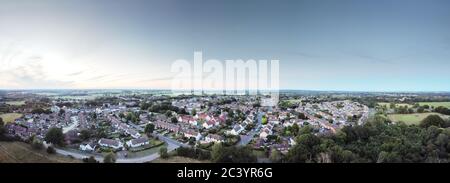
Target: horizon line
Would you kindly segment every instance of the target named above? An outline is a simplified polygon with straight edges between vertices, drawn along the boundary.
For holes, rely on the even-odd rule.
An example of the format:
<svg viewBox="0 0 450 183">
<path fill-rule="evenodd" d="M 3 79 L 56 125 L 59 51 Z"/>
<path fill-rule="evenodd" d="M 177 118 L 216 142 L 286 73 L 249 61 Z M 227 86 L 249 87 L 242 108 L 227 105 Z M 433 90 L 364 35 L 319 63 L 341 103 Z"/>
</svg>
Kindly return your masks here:
<svg viewBox="0 0 450 183">
<path fill-rule="evenodd" d="M 360 93 L 364 92 L 373 93 L 450 93 L 450 91 L 444 91 L 432 90 L 428 91 L 424 90 L 420 91 L 396 90 L 389 91 L 385 90 L 386 91 L 380 90 L 341 90 L 331 89 L 327 90 L 319 89 L 298 89 L 286 88 L 284 89 L 279 89 L 280 92 L 285 91 L 295 91 L 318 92 L 353 92 Z M 164 88 L 66 88 L 68 89 L 62 88 L 38 88 L 30 89 L 32 88 L 24 89 L 10 89 L 0 88 L 0 91 L 30 91 L 37 90 L 41 91 L 58 90 L 110 90 L 132 90 L 143 91 L 148 90 L 171 91 L 189 91 L 181 89 L 175 90 Z M 227 89 L 222 89 L 220 90 L 189 90 L 192 91 L 202 91 L 206 92 L 217 91 L 222 91 Z M 252 90 L 243 89 L 239 90 L 235 90 L 238 91 L 257 91 L 259 90 Z M 259 91 L 266 92 L 276 91 L 278 90 L 261 90 Z"/>
</svg>

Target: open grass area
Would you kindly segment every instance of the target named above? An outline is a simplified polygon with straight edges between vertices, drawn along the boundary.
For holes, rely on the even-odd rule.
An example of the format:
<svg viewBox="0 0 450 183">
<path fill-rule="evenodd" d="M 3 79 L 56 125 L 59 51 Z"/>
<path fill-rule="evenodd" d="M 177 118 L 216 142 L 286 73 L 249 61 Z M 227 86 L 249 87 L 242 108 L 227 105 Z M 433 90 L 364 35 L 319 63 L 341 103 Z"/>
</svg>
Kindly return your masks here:
<svg viewBox="0 0 450 183">
<path fill-rule="evenodd" d="M 431 107 L 437 107 L 442 106 L 448 108 L 450 108 L 450 102 L 419 102 L 419 105 L 424 106 L 422 105 L 427 105 Z"/>
<path fill-rule="evenodd" d="M 150 162 L 152 163 L 210 163 L 210 161 L 204 160 L 198 160 L 190 158 L 178 156 L 172 156 L 171 158 L 165 159 L 159 158 L 153 161 Z"/>
<path fill-rule="evenodd" d="M 128 158 L 132 158 L 145 156 L 150 155 L 155 153 L 159 153 L 160 148 L 165 147 L 167 148 L 167 144 L 163 144 L 165 145 L 162 145 L 148 149 L 143 150 L 141 151 L 133 152 L 129 152 L 128 154 Z"/>
<path fill-rule="evenodd" d="M 45 149 L 41 150 L 36 150 L 32 149 L 30 145 L 22 142 L 0 142 L 0 163 L 80 163 L 81 161 L 60 155 L 54 154 L 46 154 Z"/>
<path fill-rule="evenodd" d="M 3 114 L 0 114 L 0 118 L 2 118 L 5 123 L 9 123 L 13 122 L 17 119 L 23 116 L 21 115 L 23 114 L 17 113 L 7 113 Z"/>
<path fill-rule="evenodd" d="M 415 113 L 413 114 L 389 114 L 388 117 L 391 121 L 395 122 L 399 122 L 401 121 L 408 125 L 413 125 L 413 124 L 417 125 L 421 123 L 420 122 L 428 116 L 433 114 L 441 116 L 443 119 L 447 119 L 450 117 L 448 116 L 437 113 Z"/>
<path fill-rule="evenodd" d="M 9 102 L 4 102 L 9 105 L 18 106 L 25 105 L 25 101 L 7 101 Z"/>
<path fill-rule="evenodd" d="M 401 107 L 408 106 L 408 108 L 410 108 L 414 106 L 410 104 L 399 103 L 396 103 L 396 107 Z M 381 102 L 377 104 L 380 106 L 386 106 L 389 110 L 390 108 L 390 103 Z"/>
<path fill-rule="evenodd" d="M 286 100 L 286 101 L 291 103 L 294 104 L 300 103 L 302 100 L 300 99 L 293 99 L 289 100 Z"/>
</svg>

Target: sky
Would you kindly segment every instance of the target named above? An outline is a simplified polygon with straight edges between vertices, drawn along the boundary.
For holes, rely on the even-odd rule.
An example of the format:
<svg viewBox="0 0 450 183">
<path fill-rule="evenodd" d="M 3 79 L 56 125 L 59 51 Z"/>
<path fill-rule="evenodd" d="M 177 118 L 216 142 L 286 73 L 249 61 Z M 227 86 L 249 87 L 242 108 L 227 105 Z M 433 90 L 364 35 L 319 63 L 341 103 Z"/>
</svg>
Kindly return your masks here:
<svg viewBox="0 0 450 183">
<path fill-rule="evenodd" d="M 177 74 L 171 72 L 171 66 L 178 59 L 193 60 L 194 52 L 202 51 L 204 60 L 215 59 L 222 61 L 230 59 L 280 60 L 280 89 L 360 91 L 450 91 L 450 0 L 302 0 L 295 1 L 255 0 L 133 0 L 129 1 L 121 0 L 0 0 L 0 89 L 102 89 L 117 88 L 162 89 L 171 87 L 171 79 Z"/>
</svg>

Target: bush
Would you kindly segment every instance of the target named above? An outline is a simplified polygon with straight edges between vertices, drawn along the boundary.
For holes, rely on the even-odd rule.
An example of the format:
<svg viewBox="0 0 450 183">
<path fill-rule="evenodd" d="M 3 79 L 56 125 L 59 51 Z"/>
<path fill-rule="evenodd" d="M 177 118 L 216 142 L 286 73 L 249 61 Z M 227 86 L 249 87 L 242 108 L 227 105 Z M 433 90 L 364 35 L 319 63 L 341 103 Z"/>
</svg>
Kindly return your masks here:
<svg viewBox="0 0 450 183">
<path fill-rule="evenodd" d="M 61 128 L 50 128 L 46 134 L 45 137 L 45 141 L 46 141 L 55 145 L 60 145 L 60 146 L 64 145 L 64 135 Z"/>
<path fill-rule="evenodd" d="M 38 150 L 44 149 L 42 148 L 44 147 L 42 142 L 40 140 L 36 139 L 34 139 L 31 144 L 32 148 Z"/>
<path fill-rule="evenodd" d="M 46 150 L 48 154 L 52 154 L 56 153 L 56 151 L 54 147 L 52 146 L 47 147 L 47 150 Z"/>
<path fill-rule="evenodd" d="M 176 155 L 179 156 L 185 157 L 202 160 L 206 160 L 211 158 L 211 155 L 209 151 L 207 151 L 195 148 L 196 149 L 192 148 L 181 147 L 176 150 Z"/>
<path fill-rule="evenodd" d="M 104 158 L 103 162 L 106 163 L 114 163 L 116 162 L 116 158 L 115 154 L 111 152 L 104 156 Z"/>
<path fill-rule="evenodd" d="M 443 127 L 445 124 L 445 122 L 440 116 L 436 115 L 429 115 L 429 116 L 422 120 L 422 122 L 420 124 L 421 127 L 426 128 L 430 127 L 431 126 Z"/>
<path fill-rule="evenodd" d="M 98 163 L 100 162 L 96 160 L 94 156 L 90 156 L 89 158 L 83 158 L 82 162 L 83 161 L 85 163 Z"/>
<path fill-rule="evenodd" d="M 166 159 L 169 157 L 167 150 L 167 148 L 165 147 L 161 147 L 163 148 L 160 148 L 159 154 L 161 158 Z"/>
</svg>

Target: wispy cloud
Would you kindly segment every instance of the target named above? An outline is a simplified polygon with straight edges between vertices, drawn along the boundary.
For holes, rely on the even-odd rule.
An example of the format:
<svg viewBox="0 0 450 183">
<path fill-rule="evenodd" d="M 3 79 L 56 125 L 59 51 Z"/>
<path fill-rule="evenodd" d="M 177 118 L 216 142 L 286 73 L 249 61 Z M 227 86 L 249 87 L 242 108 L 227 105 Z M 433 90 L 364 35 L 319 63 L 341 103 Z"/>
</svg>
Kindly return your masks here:
<svg viewBox="0 0 450 183">
<path fill-rule="evenodd" d="M 85 81 L 95 81 L 106 78 L 107 77 L 111 75 L 106 74 L 104 75 L 100 75 L 93 77 L 90 78 Z"/>
<path fill-rule="evenodd" d="M 48 79 L 43 69 L 41 62 L 36 60 L 27 62 L 27 64 L 10 69 L 6 71 L 0 72 L 0 78 L 2 78 L 2 81 L 0 81 L 0 88 L 49 88 L 60 87 L 58 88 L 70 87 L 75 82 L 71 81 L 63 81 Z"/>
<path fill-rule="evenodd" d="M 76 76 L 80 75 L 84 73 L 83 71 L 78 71 L 80 72 L 76 72 L 68 74 L 67 76 Z"/>
</svg>

